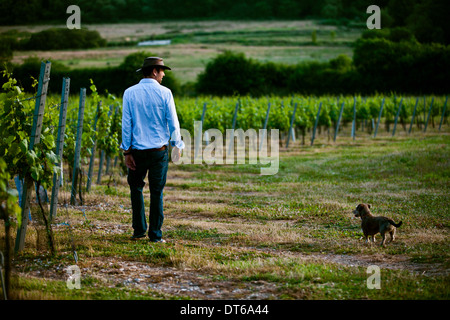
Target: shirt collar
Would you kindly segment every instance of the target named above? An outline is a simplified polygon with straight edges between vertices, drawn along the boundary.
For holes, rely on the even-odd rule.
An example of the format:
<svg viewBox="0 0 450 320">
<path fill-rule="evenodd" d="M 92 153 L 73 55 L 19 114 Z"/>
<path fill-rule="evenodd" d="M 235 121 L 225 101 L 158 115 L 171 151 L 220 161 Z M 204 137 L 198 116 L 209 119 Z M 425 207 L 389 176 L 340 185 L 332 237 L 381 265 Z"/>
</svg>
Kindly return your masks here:
<svg viewBox="0 0 450 320">
<path fill-rule="evenodd" d="M 155 79 L 149 78 L 145 78 L 141 79 L 139 83 L 158 83 Z"/>
</svg>

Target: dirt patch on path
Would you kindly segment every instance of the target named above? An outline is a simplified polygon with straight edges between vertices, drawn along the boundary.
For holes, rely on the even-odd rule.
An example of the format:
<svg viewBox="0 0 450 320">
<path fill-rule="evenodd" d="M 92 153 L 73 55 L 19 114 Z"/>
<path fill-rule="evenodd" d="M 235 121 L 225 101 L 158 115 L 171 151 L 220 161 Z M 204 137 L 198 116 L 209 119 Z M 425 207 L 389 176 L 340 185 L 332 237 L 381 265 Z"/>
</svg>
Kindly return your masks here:
<svg viewBox="0 0 450 320">
<path fill-rule="evenodd" d="M 238 299 L 249 300 L 277 299 L 278 284 L 264 281 L 250 281 L 243 282 L 236 280 L 218 280 L 213 276 L 198 272 L 191 269 L 180 269 L 169 267 L 153 266 L 147 263 L 119 260 L 115 258 L 92 258 L 80 265 L 81 275 L 87 275 L 98 282 L 106 288 L 126 288 L 135 289 L 145 292 L 155 292 L 155 296 L 166 298 L 174 297 L 207 300 L 230 299 L 234 300 Z M 44 270 L 36 270 L 24 273 L 19 273 L 19 277 L 27 277 L 65 281 L 68 276 L 64 267 L 60 266 L 48 267 Z"/>
<path fill-rule="evenodd" d="M 171 267 L 155 267 L 145 263 L 126 261 L 119 261 L 112 259 L 108 259 L 104 261 L 96 261 L 97 266 L 89 269 L 93 276 L 99 278 L 110 286 L 124 286 L 136 288 L 144 291 L 148 290 L 152 290 L 164 295 L 181 297 L 185 296 L 194 299 L 243 299 L 247 300 L 256 299 L 271 299 L 276 298 L 275 294 L 277 289 L 277 285 L 263 281 L 258 281 L 244 282 L 229 280 L 217 280 L 212 276 L 201 273 L 191 269 L 179 269 Z M 109 265 L 114 265 L 114 269 L 108 269 Z"/>
<path fill-rule="evenodd" d="M 371 265 L 376 265 L 382 269 L 405 270 L 415 273 L 419 273 L 423 275 L 432 276 L 449 276 L 450 274 L 449 270 L 442 263 L 436 264 L 437 263 L 431 264 L 417 263 L 411 262 L 409 257 L 401 255 L 395 255 L 395 256 L 379 254 L 369 255 L 360 255 L 356 256 L 352 255 L 326 254 L 319 257 L 325 260 L 351 267 L 367 267 Z"/>
<path fill-rule="evenodd" d="M 148 263 L 122 260 L 115 258 L 90 258 L 80 264 L 81 275 L 87 275 L 98 282 L 106 288 L 119 288 L 136 289 L 149 294 L 154 293 L 156 297 L 168 298 L 172 297 L 207 300 L 218 300 L 222 299 L 239 300 L 252 300 L 281 299 L 282 292 L 278 289 L 280 284 L 260 280 L 256 281 L 224 280 L 214 275 L 208 274 L 189 268 L 179 268 L 159 266 L 155 266 Z M 343 265 L 349 267 L 366 267 L 370 265 L 376 265 L 382 269 L 406 270 L 428 276 L 448 276 L 449 272 L 443 265 L 411 263 L 407 256 L 389 256 L 382 254 L 366 255 L 362 256 L 329 254 L 312 254 L 304 255 L 283 251 L 278 255 L 299 257 L 308 262 L 322 262 Z M 22 276 L 66 281 L 67 276 L 65 268 L 61 266 L 55 266 L 20 274 Z M 298 299 L 303 299 L 308 297 L 297 296 Z M 275 251 L 269 250 L 272 255 Z M 258 251 L 270 252 L 256 249 Z"/>
</svg>

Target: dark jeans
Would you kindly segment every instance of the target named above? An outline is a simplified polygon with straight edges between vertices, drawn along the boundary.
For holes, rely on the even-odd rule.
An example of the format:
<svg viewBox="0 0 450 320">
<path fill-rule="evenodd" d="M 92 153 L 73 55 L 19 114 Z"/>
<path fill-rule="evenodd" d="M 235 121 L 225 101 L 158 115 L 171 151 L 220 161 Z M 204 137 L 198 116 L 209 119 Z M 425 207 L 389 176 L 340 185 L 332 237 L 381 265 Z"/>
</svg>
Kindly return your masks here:
<svg viewBox="0 0 450 320">
<path fill-rule="evenodd" d="M 136 170 L 132 170 L 128 169 L 128 183 L 130 187 L 132 208 L 132 226 L 134 230 L 134 236 L 137 237 L 145 236 L 147 229 L 147 225 L 145 213 L 145 208 L 143 194 L 143 189 L 145 185 L 145 178 L 148 172 L 148 180 L 150 192 L 150 207 L 148 235 L 151 241 L 157 241 L 161 239 L 162 235 L 161 228 L 164 220 L 163 207 L 163 191 L 166 181 L 168 166 L 168 149 L 162 151 L 134 150 L 133 155 L 136 165 Z"/>
</svg>

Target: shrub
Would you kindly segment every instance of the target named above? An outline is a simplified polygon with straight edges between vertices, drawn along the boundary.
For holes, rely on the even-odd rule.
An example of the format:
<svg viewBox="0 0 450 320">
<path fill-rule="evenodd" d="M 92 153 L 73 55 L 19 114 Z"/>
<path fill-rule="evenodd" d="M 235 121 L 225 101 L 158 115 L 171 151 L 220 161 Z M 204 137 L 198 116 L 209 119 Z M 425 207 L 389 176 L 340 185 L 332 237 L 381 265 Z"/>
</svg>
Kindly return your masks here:
<svg viewBox="0 0 450 320">
<path fill-rule="evenodd" d="M 362 33 L 361 39 L 385 39 L 394 42 L 399 42 L 403 41 L 412 42 L 417 42 L 417 41 L 413 33 L 408 28 L 404 27 L 398 27 L 394 28 L 389 28 L 381 29 L 367 30 Z"/>
<path fill-rule="evenodd" d="M 443 94 L 448 92 L 450 87 L 445 78 L 450 72 L 450 46 L 446 46 L 438 44 L 422 44 L 412 41 L 393 42 L 386 39 L 378 38 L 373 39 L 361 39 L 356 42 L 354 52 L 353 62 L 365 86 L 363 89 L 366 93 L 376 92 L 386 92 L 393 91 L 405 93 L 414 93 L 418 94 L 427 93 Z"/>
<path fill-rule="evenodd" d="M 243 53 L 234 53 L 229 50 L 218 56 L 211 62 L 208 63 L 204 72 L 198 76 L 197 85 L 197 91 L 201 93 L 207 93 L 219 95 L 229 95 L 238 94 L 243 95 L 254 92 L 259 91 L 262 84 L 259 76 L 258 63 L 250 59 L 247 59 Z"/>
<path fill-rule="evenodd" d="M 13 57 L 13 51 L 16 45 L 17 41 L 13 36 L 9 35 L 1 34 L 0 37 L 0 63 L 2 63 L 10 61 Z"/>
<path fill-rule="evenodd" d="M 212 94 L 221 96 L 240 95 L 245 95 L 249 94 L 255 96 L 274 93 L 280 95 L 286 94 L 288 89 L 287 76 L 291 67 L 282 64 L 268 63 L 262 63 L 252 59 L 246 58 L 243 53 L 235 53 L 230 51 L 226 51 L 218 56 L 206 66 L 205 71 L 198 76 L 196 87 L 197 93 Z"/>
<path fill-rule="evenodd" d="M 74 49 L 79 49 L 103 47 L 107 44 L 106 40 L 101 37 L 98 31 L 83 29 L 52 28 L 32 34 L 29 40 L 24 45 L 24 49 L 29 50 L 51 50 Z"/>
</svg>

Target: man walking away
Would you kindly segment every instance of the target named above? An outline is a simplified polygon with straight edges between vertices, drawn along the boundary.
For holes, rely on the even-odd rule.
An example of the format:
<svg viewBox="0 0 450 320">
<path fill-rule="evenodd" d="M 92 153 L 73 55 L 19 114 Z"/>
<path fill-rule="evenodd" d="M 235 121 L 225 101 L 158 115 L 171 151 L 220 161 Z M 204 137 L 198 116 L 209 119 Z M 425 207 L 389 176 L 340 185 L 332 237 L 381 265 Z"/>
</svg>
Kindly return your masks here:
<svg viewBox="0 0 450 320">
<path fill-rule="evenodd" d="M 177 161 L 184 146 L 180 133 L 180 128 L 173 97 L 171 90 L 161 85 L 165 70 L 172 70 L 164 64 L 163 59 L 158 57 L 149 57 L 144 60 L 142 67 L 136 72 L 143 72 L 143 78 L 139 83 L 126 89 L 123 96 L 122 141 L 120 148 L 124 151 L 125 163 L 128 168 L 128 176 L 127 180 L 130 187 L 130 192 L 132 208 L 132 226 L 134 230 L 132 240 L 146 237 L 147 227 L 143 194 L 147 173 L 150 192 L 150 207 L 148 235 L 151 242 L 166 242 L 162 238 L 162 227 L 164 218 L 163 209 L 163 191 L 166 181 L 169 160 L 168 149 L 169 140 L 174 148 L 172 154 L 173 160 Z"/>
</svg>

